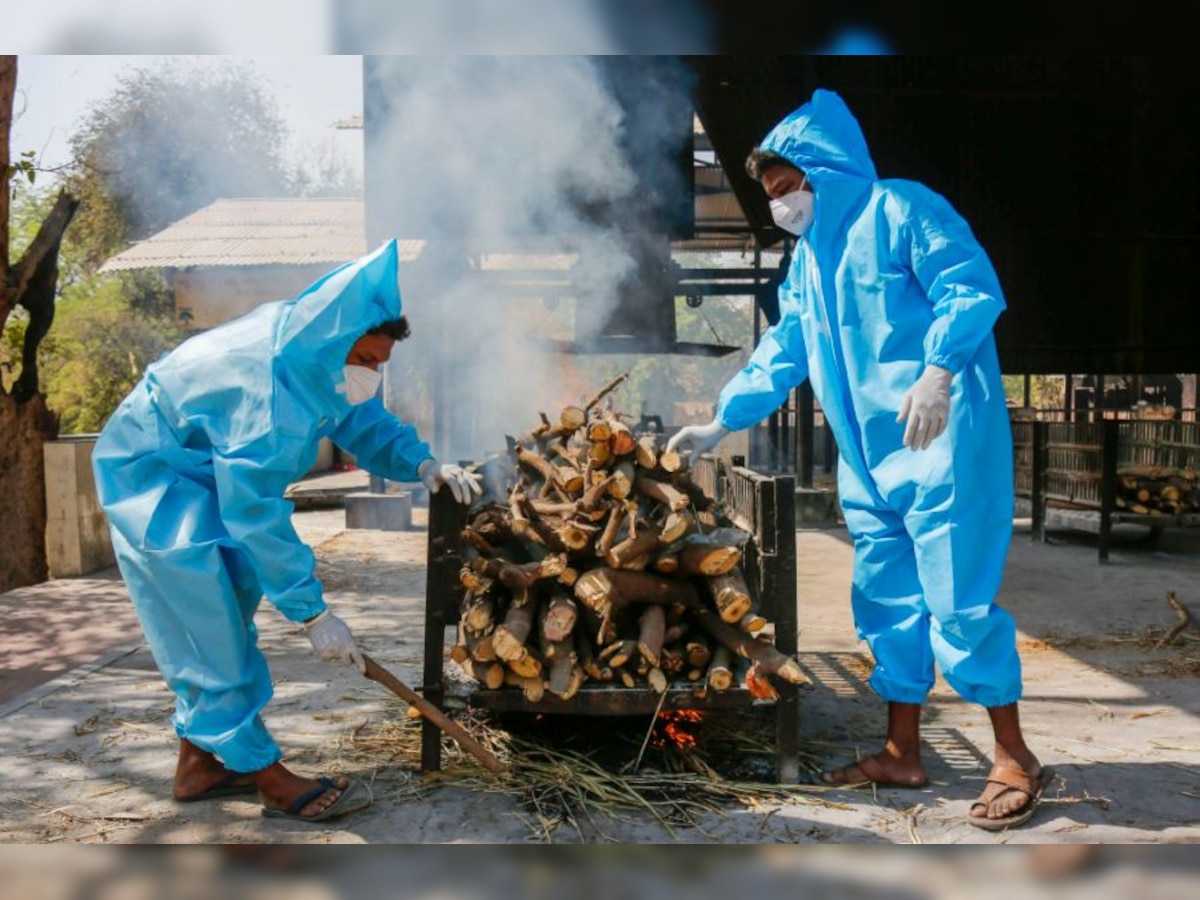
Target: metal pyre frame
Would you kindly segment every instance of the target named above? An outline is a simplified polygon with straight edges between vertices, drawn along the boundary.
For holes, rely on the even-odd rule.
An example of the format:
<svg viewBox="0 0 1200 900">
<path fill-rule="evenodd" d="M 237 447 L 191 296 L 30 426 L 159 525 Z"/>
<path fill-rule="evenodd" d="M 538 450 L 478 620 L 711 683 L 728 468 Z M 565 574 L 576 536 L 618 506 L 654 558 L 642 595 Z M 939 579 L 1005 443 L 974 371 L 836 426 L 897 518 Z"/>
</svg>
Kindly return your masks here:
<svg viewBox="0 0 1200 900">
<path fill-rule="evenodd" d="M 588 683 L 568 702 L 548 693 L 537 704 L 529 703 L 519 689 L 471 690 L 462 695 L 452 692 L 445 671 L 447 629 L 458 627 L 461 593 L 458 576 L 462 563 L 460 533 L 465 523 L 465 511 L 445 490 L 431 497 L 430 510 L 424 648 L 424 696 L 440 708 L 459 698 L 474 707 L 496 710 L 598 716 L 653 714 L 660 709 L 731 710 L 767 705 L 775 708 L 777 771 L 780 782 L 796 782 L 799 776 L 799 699 L 797 685 L 777 683 L 778 700 L 758 701 L 741 685 L 723 691 L 698 692 L 695 685 L 672 685 L 664 697 L 647 689 Z M 795 480 L 793 476 L 765 476 L 752 470 L 705 458 L 696 463 L 692 474 L 699 485 L 722 504 L 730 521 L 753 536 L 742 563 L 748 586 L 758 602 L 758 610 L 775 625 L 775 645 L 780 652 L 794 657 L 797 651 L 798 631 L 795 525 Z M 428 772 L 441 768 L 441 735 L 434 724 L 423 722 L 421 767 Z"/>
</svg>

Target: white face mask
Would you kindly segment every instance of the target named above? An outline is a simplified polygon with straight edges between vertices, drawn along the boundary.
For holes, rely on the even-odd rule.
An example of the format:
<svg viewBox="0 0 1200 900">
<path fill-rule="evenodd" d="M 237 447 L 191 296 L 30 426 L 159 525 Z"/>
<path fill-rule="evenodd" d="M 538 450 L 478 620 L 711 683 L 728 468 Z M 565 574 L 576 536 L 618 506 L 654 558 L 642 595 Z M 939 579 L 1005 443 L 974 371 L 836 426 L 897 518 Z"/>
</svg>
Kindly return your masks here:
<svg viewBox="0 0 1200 900">
<path fill-rule="evenodd" d="M 383 377 L 382 373 L 376 369 L 355 365 L 346 365 L 344 369 L 345 381 L 344 390 L 347 402 L 354 406 L 365 402 L 375 396 Z"/>
<path fill-rule="evenodd" d="M 796 236 L 804 234 L 811 224 L 814 216 L 814 194 L 801 188 L 770 201 L 771 214 L 778 227 Z"/>
</svg>

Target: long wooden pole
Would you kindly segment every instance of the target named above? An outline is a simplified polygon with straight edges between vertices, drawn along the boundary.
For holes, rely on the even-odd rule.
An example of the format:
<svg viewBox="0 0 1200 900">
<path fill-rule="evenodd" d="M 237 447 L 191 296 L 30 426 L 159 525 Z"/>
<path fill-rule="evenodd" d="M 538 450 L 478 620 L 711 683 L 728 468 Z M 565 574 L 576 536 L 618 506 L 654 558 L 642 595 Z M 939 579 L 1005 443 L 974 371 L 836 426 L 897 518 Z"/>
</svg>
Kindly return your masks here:
<svg viewBox="0 0 1200 900">
<path fill-rule="evenodd" d="M 492 774 L 503 774 L 506 770 L 503 764 L 473 738 L 461 727 L 447 717 L 438 708 L 418 694 L 368 656 L 364 655 L 366 667 L 366 677 L 384 686 L 414 707 L 428 720 L 457 742 L 463 750 L 475 757 Z"/>
</svg>

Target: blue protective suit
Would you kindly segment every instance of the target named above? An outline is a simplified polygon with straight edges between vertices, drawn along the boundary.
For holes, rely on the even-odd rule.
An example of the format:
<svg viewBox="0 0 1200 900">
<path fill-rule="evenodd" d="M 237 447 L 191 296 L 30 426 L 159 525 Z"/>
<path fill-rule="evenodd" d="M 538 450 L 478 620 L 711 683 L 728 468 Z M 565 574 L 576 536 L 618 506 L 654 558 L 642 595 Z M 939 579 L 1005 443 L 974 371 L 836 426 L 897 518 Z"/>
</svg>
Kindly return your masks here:
<svg viewBox="0 0 1200 900">
<path fill-rule="evenodd" d="M 283 497 L 287 485 L 310 470 L 324 436 L 355 455 L 360 466 L 392 480 L 415 481 L 417 467 L 432 455 L 413 427 L 397 420 L 377 398 L 353 407 L 344 399 L 343 367 L 351 345 L 371 327 L 401 315 L 397 246 L 393 240 L 372 254 L 334 270 L 291 301 L 265 304 L 243 317 L 188 340 L 153 364 L 110 418 L 97 443 L 92 459 L 100 501 L 109 519 L 117 559 L 151 649 L 167 684 L 178 695 L 174 722 L 178 735 L 217 755 L 232 771 L 251 772 L 269 766 L 282 756 L 259 716 L 272 694 L 271 681 L 252 619 L 263 594 L 290 621 L 304 621 L 325 609 L 312 551 L 299 539 L 291 523 L 292 504 Z"/>
<path fill-rule="evenodd" d="M 761 144 L 806 172 L 815 196 L 813 224 L 797 244 L 787 279 L 780 289 L 781 320 L 764 334 L 749 363 L 722 391 L 716 418 L 730 430 L 747 428 L 775 410 L 808 377 L 840 447 L 838 482 L 842 508 L 855 548 L 852 601 L 859 636 L 868 641 L 876 662 L 871 684 L 884 699 L 920 704 L 934 682 L 934 660 L 951 686 L 964 698 L 992 707 L 1019 700 L 1021 681 L 1013 618 L 995 604 L 1009 543 L 1014 504 L 1011 435 L 992 327 L 1005 305 L 994 269 L 965 222 L 943 197 L 916 182 L 878 179 L 859 125 L 838 95 L 821 90 L 773 129 Z M 915 452 L 901 445 L 905 425 L 895 422 L 904 396 L 929 363 L 953 372 L 949 425 L 927 450 Z"/>
</svg>

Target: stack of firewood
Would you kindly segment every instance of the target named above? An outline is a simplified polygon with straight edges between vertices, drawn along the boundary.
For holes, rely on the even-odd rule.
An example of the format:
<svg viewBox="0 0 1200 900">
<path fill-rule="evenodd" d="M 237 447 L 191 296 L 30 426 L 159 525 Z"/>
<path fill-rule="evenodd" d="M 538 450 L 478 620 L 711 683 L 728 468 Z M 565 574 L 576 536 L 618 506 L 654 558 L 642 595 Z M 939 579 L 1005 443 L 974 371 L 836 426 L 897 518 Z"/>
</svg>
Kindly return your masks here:
<svg viewBox="0 0 1200 900">
<path fill-rule="evenodd" d="M 757 611 L 740 566 L 750 535 L 729 525 L 714 501 L 693 483 L 680 455 L 663 450 L 654 436 L 637 436 L 603 399 L 623 380 L 618 378 L 584 406 L 564 408 L 556 423 L 543 414 L 540 426 L 510 442 L 508 477 L 497 487 L 495 466 L 490 473 L 490 492 L 470 508 L 463 533 L 462 608 L 458 640 L 450 655 L 488 689 L 520 688 L 529 702 L 538 702 L 546 691 L 568 700 L 589 680 L 664 692 L 673 682 L 715 692 L 732 688 L 738 668 L 755 697 L 775 697 L 768 674 L 796 684 L 808 682 L 796 661 L 775 650 L 767 622 Z M 735 667 L 735 656 L 749 662 Z"/>
<path fill-rule="evenodd" d="M 1180 515 L 1200 512 L 1200 485 L 1197 481 L 1196 472 L 1156 467 L 1141 466 L 1123 468 L 1118 476 L 1118 494 L 1116 502 L 1118 508 L 1145 515 Z"/>
</svg>

